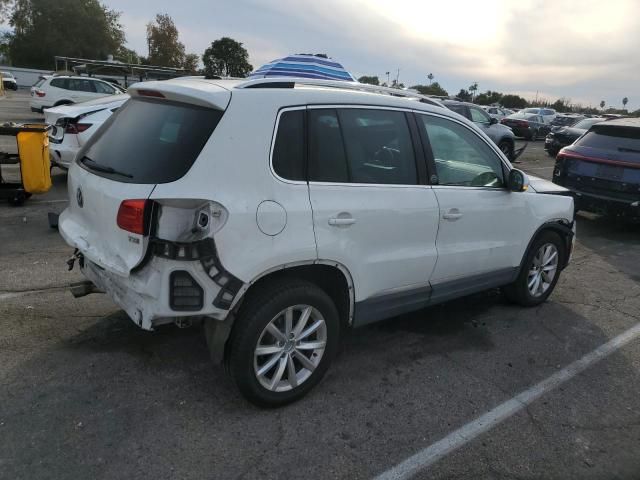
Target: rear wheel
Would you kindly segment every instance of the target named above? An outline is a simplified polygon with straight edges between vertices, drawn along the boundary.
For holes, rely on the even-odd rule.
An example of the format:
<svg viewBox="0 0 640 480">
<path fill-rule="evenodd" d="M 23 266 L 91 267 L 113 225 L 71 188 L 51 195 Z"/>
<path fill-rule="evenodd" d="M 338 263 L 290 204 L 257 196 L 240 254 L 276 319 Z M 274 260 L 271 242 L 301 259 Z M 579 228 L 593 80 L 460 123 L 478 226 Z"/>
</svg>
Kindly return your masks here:
<svg viewBox="0 0 640 480">
<path fill-rule="evenodd" d="M 545 231 L 540 234 L 532 244 L 527 254 L 521 270 L 515 282 L 503 289 L 504 294 L 509 300 L 524 306 L 535 306 L 541 304 L 549 297 L 558 281 L 561 269 L 566 255 L 564 243 L 559 235 L 551 231 Z"/>
<path fill-rule="evenodd" d="M 530 135 L 530 141 L 536 142 L 538 135 L 538 131 L 534 129 Z"/>
<path fill-rule="evenodd" d="M 291 279 L 272 283 L 251 295 L 241 309 L 233 330 L 227 359 L 229 372 L 243 396 L 256 405 L 263 407 L 278 407 L 298 400 L 310 391 L 324 376 L 337 350 L 340 332 L 338 311 L 332 300 L 322 289 L 309 282 Z"/>
</svg>

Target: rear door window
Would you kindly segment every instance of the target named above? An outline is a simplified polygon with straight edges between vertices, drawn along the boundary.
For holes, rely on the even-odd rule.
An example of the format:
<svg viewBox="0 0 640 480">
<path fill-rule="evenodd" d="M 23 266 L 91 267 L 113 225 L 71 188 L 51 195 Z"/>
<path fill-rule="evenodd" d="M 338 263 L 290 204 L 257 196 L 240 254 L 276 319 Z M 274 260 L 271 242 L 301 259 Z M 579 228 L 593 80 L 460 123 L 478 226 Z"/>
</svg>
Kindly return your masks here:
<svg viewBox="0 0 640 480">
<path fill-rule="evenodd" d="M 351 182 L 356 183 L 381 184 L 397 184 L 414 185 L 418 183 L 415 157 L 409 127 L 404 113 L 399 111 L 368 109 L 339 109 L 338 113 L 344 140 Z"/>
<path fill-rule="evenodd" d="M 94 82 L 93 80 L 72 78 L 67 80 L 68 88 L 69 90 L 86 92 L 95 93 Z"/>
<path fill-rule="evenodd" d="M 353 108 L 341 109 L 310 109 L 308 113 L 309 131 L 309 177 L 311 181 L 369 184 L 397 184 L 414 185 L 418 183 L 416 163 L 411 136 L 405 114 L 399 111 Z"/>
<path fill-rule="evenodd" d="M 485 112 L 479 108 L 473 107 L 469 107 L 471 115 L 472 121 L 475 123 L 485 124 L 490 123 L 490 116 Z"/>
<path fill-rule="evenodd" d="M 68 84 L 68 79 L 64 78 L 55 78 L 51 80 L 50 85 L 57 88 L 65 89 L 69 89 Z"/>
<path fill-rule="evenodd" d="M 223 115 L 222 111 L 186 104 L 146 99 L 133 99 L 128 101 L 106 122 L 104 127 L 98 131 L 79 155 L 81 165 L 96 174 L 123 182 L 145 184 L 168 183 L 179 179 L 190 169 Z"/>
<path fill-rule="evenodd" d="M 309 133 L 309 179 L 313 181 L 347 183 L 349 180 L 349 176 L 343 139 L 336 110 L 332 109 L 313 109 L 308 111 Z"/>
</svg>

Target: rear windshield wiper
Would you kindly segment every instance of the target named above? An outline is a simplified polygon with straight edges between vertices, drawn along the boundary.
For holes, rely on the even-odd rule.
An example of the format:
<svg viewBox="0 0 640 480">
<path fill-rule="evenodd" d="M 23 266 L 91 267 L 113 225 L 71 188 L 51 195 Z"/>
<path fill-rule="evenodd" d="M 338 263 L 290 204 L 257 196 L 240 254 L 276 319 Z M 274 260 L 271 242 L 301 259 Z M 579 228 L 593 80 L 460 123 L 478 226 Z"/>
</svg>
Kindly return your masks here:
<svg viewBox="0 0 640 480">
<path fill-rule="evenodd" d="M 92 170 L 122 176 L 129 178 L 133 178 L 133 175 L 123 172 L 121 172 L 109 166 L 103 165 L 94 161 L 88 157 L 84 156 L 80 161 L 80 162 L 88 167 Z"/>
<path fill-rule="evenodd" d="M 622 152 L 633 153 L 640 153 L 640 150 L 631 148 L 620 147 L 619 146 L 618 151 Z"/>
</svg>

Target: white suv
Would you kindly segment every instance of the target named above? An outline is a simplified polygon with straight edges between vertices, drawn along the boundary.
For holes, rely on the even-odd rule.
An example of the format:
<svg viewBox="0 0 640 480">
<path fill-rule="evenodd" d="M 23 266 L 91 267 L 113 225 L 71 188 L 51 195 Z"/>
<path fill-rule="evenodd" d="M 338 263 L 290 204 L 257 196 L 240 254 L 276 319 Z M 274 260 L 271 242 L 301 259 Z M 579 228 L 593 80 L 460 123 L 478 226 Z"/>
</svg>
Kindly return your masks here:
<svg viewBox="0 0 640 480">
<path fill-rule="evenodd" d="M 48 76 L 39 78 L 38 82 L 31 87 L 30 96 L 30 105 L 31 111 L 42 113 L 44 109 L 61 105 L 65 105 L 83 102 L 107 96 L 120 94 L 124 92 L 119 88 L 108 82 L 96 78 L 76 76 Z"/>
<path fill-rule="evenodd" d="M 289 79 L 229 80 L 178 79 L 130 86 L 131 99 L 111 116 L 79 153 L 68 175 L 70 206 L 60 215 L 61 236 L 76 249 L 74 256 L 89 281 L 73 286 L 76 296 L 102 289 L 144 330 L 169 322 L 203 321 L 213 360 L 225 363 L 241 392 L 257 405 L 274 406 L 297 400 L 315 386 L 326 372 L 346 328 L 356 327 L 490 288 L 503 287 L 508 298 L 527 306 L 540 304 L 550 295 L 571 254 L 573 235 L 573 201 L 565 189 L 542 180 L 531 180 L 512 166 L 481 129 L 435 102 L 408 92 L 371 87 L 340 82 Z"/>
</svg>

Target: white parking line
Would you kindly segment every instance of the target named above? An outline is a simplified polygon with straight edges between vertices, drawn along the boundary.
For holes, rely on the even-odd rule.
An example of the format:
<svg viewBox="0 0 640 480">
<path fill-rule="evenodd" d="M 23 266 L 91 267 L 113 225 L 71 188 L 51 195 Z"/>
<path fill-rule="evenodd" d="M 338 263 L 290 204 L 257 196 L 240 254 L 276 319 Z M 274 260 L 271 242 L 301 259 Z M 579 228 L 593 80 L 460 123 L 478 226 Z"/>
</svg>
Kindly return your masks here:
<svg viewBox="0 0 640 480">
<path fill-rule="evenodd" d="M 462 427 L 452 432 L 442 439 L 417 453 L 397 465 L 377 476 L 374 480 L 394 480 L 407 479 L 422 470 L 432 465 L 445 456 L 501 423 L 527 406 L 546 393 L 568 381 L 594 364 L 607 357 L 640 335 L 640 323 L 639 323 L 591 352 L 532 387 L 524 391 Z"/>
</svg>

